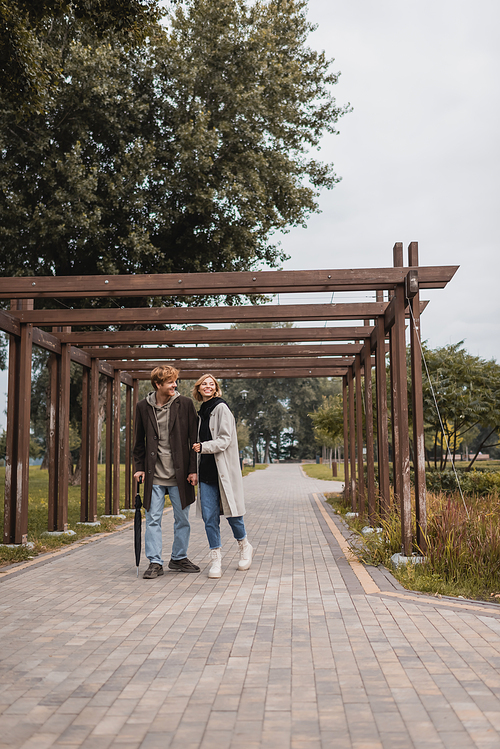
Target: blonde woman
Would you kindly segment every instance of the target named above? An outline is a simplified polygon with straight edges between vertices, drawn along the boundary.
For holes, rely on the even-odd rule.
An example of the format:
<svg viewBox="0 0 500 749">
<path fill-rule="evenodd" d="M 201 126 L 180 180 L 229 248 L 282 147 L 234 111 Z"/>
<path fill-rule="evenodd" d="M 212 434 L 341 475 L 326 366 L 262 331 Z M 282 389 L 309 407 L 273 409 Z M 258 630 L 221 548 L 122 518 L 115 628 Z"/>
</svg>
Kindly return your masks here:
<svg viewBox="0 0 500 749">
<path fill-rule="evenodd" d="M 210 374 L 205 374 L 194 384 L 193 397 L 202 404 L 198 414 L 199 418 L 198 441 L 192 448 L 199 454 L 198 463 L 198 472 L 199 484 L 198 499 L 210 548 L 211 566 L 208 574 L 209 578 L 221 578 L 221 553 L 220 514 L 226 516 L 235 538 L 238 542 L 240 553 L 239 570 L 249 570 L 252 561 L 253 549 L 247 538 L 244 522 L 245 507 L 237 438 L 235 419 L 225 400 L 221 396 L 221 389 L 215 377 Z"/>
</svg>

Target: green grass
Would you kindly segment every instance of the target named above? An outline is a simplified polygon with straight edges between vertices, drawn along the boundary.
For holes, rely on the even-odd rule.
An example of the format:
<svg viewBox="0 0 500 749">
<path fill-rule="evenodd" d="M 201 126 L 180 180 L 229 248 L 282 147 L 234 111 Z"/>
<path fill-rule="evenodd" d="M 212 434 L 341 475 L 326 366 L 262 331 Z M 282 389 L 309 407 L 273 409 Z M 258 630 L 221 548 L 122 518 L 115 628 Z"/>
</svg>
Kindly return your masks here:
<svg viewBox="0 0 500 749">
<path fill-rule="evenodd" d="M 262 470 L 266 468 L 268 464 L 256 464 L 253 468 L 253 466 L 244 465 L 242 472 L 243 477 L 256 470 Z"/>
<path fill-rule="evenodd" d="M 344 468 L 343 464 L 337 464 L 337 475 L 335 478 L 332 474 L 332 470 L 328 464 L 301 464 L 302 468 L 307 475 L 312 478 L 324 480 L 344 481 Z"/>
<path fill-rule="evenodd" d="M 327 494 L 327 500 L 344 519 L 355 534 L 355 538 L 351 545 L 353 553 L 364 563 L 374 565 L 382 564 L 389 568 L 399 582 L 406 588 L 432 594 L 463 597 L 500 603 L 500 500 L 497 496 L 471 497 L 466 498 L 468 514 L 459 496 L 450 497 L 443 494 L 435 494 L 428 492 L 427 497 L 427 535 L 428 547 L 424 563 L 415 565 L 411 564 L 394 568 L 391 562 L 391 555 L 401 551 L 401 525 L 398 511 L 395 507 L 387 519 L 377 521 L 383 529 L 383 534 L 362 535 L 361 529 L 370 523 L 367 517 L 346 518 L 346 513 L 351 511 L 342 494 Z"/>
<path fill-rule="evenodd" d="M 93 527 L 76 525 L 80 518 L 80 486 L 70 486 L 68 493 L 68 528 L 76 532 L 76 536 L 66 537 L 45 537 L 41 534 L 47 530 L 48 520 L 48 472 L 37 466 L 32 466 L 29 470 L 28 540 L 35 544 L 35 549 L 28 549 L 22 546 L 12 549 L 0 547 L 0 565 L 22 561 L 33 557 L 40 553 L 51 551 L 97 533 L 108 532 L 113 530 L 127 521 L 105 518 L 101 519 L 101 526 Z M 104 495 L 105 467 L 100 465 L 98 469 L 98 481 L 97 512 L 98 516 L 105 514 Z M 0 467 L 0 522 L 3 531 L 5 469 Z M 124 466 L 121 466 L 121 490 L 120 509 L 124 508 Z"/>
</svg>

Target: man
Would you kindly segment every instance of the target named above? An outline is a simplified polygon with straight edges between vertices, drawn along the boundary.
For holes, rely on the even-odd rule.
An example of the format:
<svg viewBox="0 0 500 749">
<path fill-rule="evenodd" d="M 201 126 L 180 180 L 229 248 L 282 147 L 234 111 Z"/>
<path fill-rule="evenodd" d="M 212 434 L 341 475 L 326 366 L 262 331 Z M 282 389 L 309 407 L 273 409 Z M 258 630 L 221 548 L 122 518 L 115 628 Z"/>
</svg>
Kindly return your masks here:
<svg viewBox="0 0 500 749">
<path fill-rule="evenodd" d="M 169 366 L 161 366 L 152 370 L 151 381 L 154 390 L 137 404 L 135 419 L 135 442 L 134 447 L 135 479 L 143 478 L 144 486 L 144 497 L 143 502 L 146 512 L 145 553 L 151 563 L 142 577 L 152 579 L 164 574 L 162 555 L 162 530 L 161 525 L 166 493 L 169 493 L 174 515 L 174 537 L 169 569 L 188 573 L 201 571 L 186 556 L 190 536 L 189 507 L 195 500 L 195 487 L 197 483 L 196 456 L 192 446 L 197 440 L 198 417 L 192 400 L 179 394 L 176 389 L 179 370 Z"/>
</svg>

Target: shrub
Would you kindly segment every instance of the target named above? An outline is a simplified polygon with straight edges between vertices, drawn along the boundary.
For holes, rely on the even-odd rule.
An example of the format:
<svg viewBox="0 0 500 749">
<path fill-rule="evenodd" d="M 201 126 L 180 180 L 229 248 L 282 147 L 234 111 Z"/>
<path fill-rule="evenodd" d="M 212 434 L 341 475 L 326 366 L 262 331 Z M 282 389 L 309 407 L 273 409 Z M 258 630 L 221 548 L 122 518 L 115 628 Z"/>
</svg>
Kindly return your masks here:
<svg viewBox="0 0 500 749">
<path fill-rule="evenodd" d="M 489 472 L 478 470 L 474 470 L 470 472 L 460 471 L 459 478 L 463 493 L 471 496 L 490 495 L 500 496 L 500 472 Z M 443 492 L 449 494 L 458 491 L 456 476 L 452 470 L 441 471 L 427 471 L 426 476 L 426 483 L 428 491 L 438 493 Z"/>
</svg>

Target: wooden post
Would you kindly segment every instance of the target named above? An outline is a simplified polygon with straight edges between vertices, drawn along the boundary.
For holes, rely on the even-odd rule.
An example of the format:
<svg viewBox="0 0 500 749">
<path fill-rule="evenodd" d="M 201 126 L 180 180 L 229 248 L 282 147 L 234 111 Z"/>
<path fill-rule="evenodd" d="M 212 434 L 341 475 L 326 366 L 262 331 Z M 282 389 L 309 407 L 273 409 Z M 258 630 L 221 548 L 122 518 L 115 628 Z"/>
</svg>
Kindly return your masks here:
<svg viewBox="0 0 500 749">
<path fill-rule="evenodd" d="M 121 403 L 121 370 L 115 370 L 113 399 L 114 407 L 113 446 L 113 505 L 112 514 L 119 515 L 120 505 L 120 443 L 121 421 L 120 417 Z"/>
<path fill-rule="evenodd" d="M 347 376 L 343 376 L 342 381 L 343 405 L 343 420 L 344 428 L 343 432 L 344 442 L 344 495 L 346 500 L 350 498 L 349 466 L 349 428 L 348 405 L 348 393 Z"/>
<path fill-rule="evenodd" d="M 395 431 L 395 443 L 399 446 L 396 468 L 400 478 L 399 484 L 401 493 L 399 498 L 401 510 L 401 520 L 403 551 L 406 556 L 410 556 L 412 552 L 411 501 L 408 410 L 407 399 L 407 379 L 405 329 L 405 290 L 403 284 L 398 284 L 395 294 L 395 318 L 393 330 L 395 355 L 394 378 L 395 409 L 397 429 Z"/>
<path fill-rule="evenodd" d="M 97 522 L 97 503 L 98 471 L 98 417 L 99 395 L 99 360 L 93 358 L 91 362 L 90 403 L 89 467 L 89 522 Z"/>
<path fill-rule="evenodd" d="M 126 414 L 125 435 L 125 471 L 124 502 L 124 507 L 130 510 L 131 504 L 131 409 L 132 405 L 131 390 L 130 386 L 126 384 L 126 399 L 125 410 Z"/>
<path fill-rule="evenodd" d="M 81 522 L 89 522 L 89 439 L 90 435 L 89 424 L 90 382 L 89 371 L 87 367 L 83 367 L 82 376 L 82 413 L 81 436 L 81 493 L 80 516 Z"/>
<path fill-rule="evenodd" d="M 356 437 L 355 430 L 355 410 L 354 395 L 353 368 L 350 366 L 347 373 L 347 378 L 349 397 L 349 434 L 350 446 L 349 450 L 350 462 L 350 484 L 351 488 L 350 492 L 351 504 L 353 513 L 357 511 L 357 492 L 356 469 L 356 454 L 355 441 Z"/>
<path fill-rule="evenodd" d="M 15 543 L 16 533 L 16 506 L 17 484 L 18 440 L 19 432 L 18 428 L 19 420 L 19 390 L 20 384 L 19 373 L 21 338 L 10 334 L 9 343 L 8 386 L 6 462 L 4 508 L 4 522 L 3 543 Z"/>
<path fill-rule="evenodd" d="M 368 510 L 371 525 L 374 526 L 376 522 L 375 472 L 374 469 L 374 445 L 373 422 L 372 381 L 372 361 L 371 354 L 370 339 L 366 339 L 364 347 L 364 370 L 365 392 L 365 405 L 366 439 L 367 471 L 367 488 Z"/>
<path fill-rule="evenodd" d="M 365 491 L 364 468 L 364 458 L 363 449 L 364 445 L 363 434 L 363 415 L 360 356 L 356 355 L 354 362 L 354 370 L 356 397 L 356 426 L 357 448 L 358 480 L 358 494 L 357 511 L 362 515 L 365 511 Z"/>
<path fill-rule="evenodd" d="M 133 426 L 132 430 L 133 440 L 135 442 L 136 411 L 139 398 L 139 382 L 135 377 L 133 380 L 132 413 L 133 415 Z M 136 480 L 132 477 L 132 493 L 135 501 L 135 496 L 137 492 L 137 487 L 138 485 Z M 132 460 L 132 465 L 133 467 L 132 472 L 136 471 L 135 470 L 135 466 Z"/>
<path fill-rule="evenodd" d="M 389 332 L 390 381 L 391 389 L 391 416 L 392 438 L 392 455 L 393 477 L 394 495 L 400 503 L 403 491 L 401 483 L 401 473 L 397 466 L 401 464 L 399 452 L 400 447 L 399 436 L 399 423 L 398 425 L 399 412 L 396 406 L 397 397 L 396 378 L 394 368 L 396 366 L 397 354 L 397 346 L 395 343 L 395 332 L 393 327 Z M 394 245 L 393 252 L 393 261 L 394 267 L 403 267 L 403 244 L 398 242 Z M 395 292 L 392 292 L 392 297 L 394 297 Z"/>
<path fill-rule="evenodd" d="M 379 473 L 379 491 L 381 502 L 380 512 L 383 517 L 389 513 L 390 503 L 389 447 L 388 442 L 388 418 L 385 340 L 384 317 L 378 317 L 375 323 L 376 345 L 376 382 L 377 416 L 378 463 Z"/>
<path fill-rule="evenodd" d="M 31 324 L 21 325 L 19 368 L 19 388 L 18 392 L 19 414 L 17 426 L 18 436 L 16 476 L 16 505 L 15 536 L 14 543 L 27 543 L 28 537 L 29 470 L 30 431 L 31 423 L 30 415 L 31 401 L 32 336 L 33 328 Z"/>
<path fill-rule="evenodd" d="M 47 446 L 48 456 L 48 531 L 56 531 L 58 526 L 57 520 L 58 502 L 58 473 L 59 457 L 58 453 L 59 447 L 59 401 L 60 379 L 60 356 L 54 353 L 49 356 L 47 364 L 49 371 L 49 395 L 47 407 L 48 427 L 48 442 Z"/>
<path fill-rule="evenodd" d="M 106 388 L 106 450 L 105 473 L 105 514 L 109 515 L 113 514 L 112 509 L 112 468 L 113 458 L 112 449 L 113 427 L 113 380 L 107 377 Z"/>
<path fill-rule="evenodd" d="M 422 363 L 420 343 L 421 339 L 420 330 L 420 301 L 418 290 L 409 300 L 411 312 L 410 319 L 410 342 L 412 386 L 413 440 L 413 450 L 414 460 L 416 523 L 417 543 L 422 552 L 426 553 L 426 533 L 427 529 L 426 516 L 426 481 L 423 402 L 422 389 Z M 418 242 L 411 242 L 408 248 L 408 266 L 417 267 L 419 263 L 418 258 Z"/>
<path fill-rule="evenodd" d="M 58 460 L 58 490 L 57 513 L 57 530 L 64 531 L 68 530 L 68 497 L 70 457 L 69 446 L 70 402 L 70 368 L 71 364 L 69 344 L 63 343 L 61 347 L 61 362 L 59 396 L 59 427 Z"/>
</svg>

